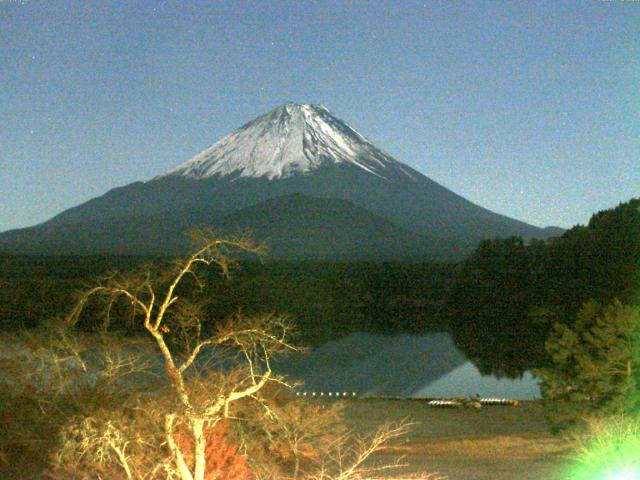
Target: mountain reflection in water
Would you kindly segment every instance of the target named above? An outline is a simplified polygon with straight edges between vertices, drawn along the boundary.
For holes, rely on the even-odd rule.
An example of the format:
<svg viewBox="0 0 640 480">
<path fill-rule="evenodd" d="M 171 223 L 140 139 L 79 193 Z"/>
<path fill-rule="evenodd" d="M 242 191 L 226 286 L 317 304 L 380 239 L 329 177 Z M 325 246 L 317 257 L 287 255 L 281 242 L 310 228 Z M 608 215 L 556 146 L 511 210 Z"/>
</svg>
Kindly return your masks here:
<svg viewBox="0 0 640 480">
<path fill-rule="evenodd" d="M 528 372 L 520 379 L 497 378 L 493 376 L 483 376 L 455 345 L 448 333 L 436 333 L 419 336 L 406 334 L 390 336 L 362 333 L 356 333 L 335 341 L 329 342 L 317 348 L 279 360 L 274 367 L 277 372 L 287 375 L 290 379 L 303 381 L 305 385 L 301 389 L 310 392 L 355 392 L 359 396 L 393 396 L 417 398 L 467 396 L 478 394 L 484 397 L 503 397 L 523 400 L 540 398 L 540 391 L 536 379 Z"/>
</svg>

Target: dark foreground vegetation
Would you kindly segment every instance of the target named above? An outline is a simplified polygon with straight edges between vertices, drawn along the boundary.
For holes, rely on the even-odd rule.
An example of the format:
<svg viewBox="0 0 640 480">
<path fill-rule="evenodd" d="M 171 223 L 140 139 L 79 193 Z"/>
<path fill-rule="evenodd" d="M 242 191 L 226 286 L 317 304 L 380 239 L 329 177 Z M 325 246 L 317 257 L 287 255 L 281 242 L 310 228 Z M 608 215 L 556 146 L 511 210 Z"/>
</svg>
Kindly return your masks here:
<svg viewBox="0 0 640 480">
<path fill-rule="evenodd" d="M 547 418 L 555 432 L 587 428 L 595 436 L 615 438 L 616 432 L 629 436 L 620 425 L 620 414 L 631 430 L 637 427 L 640 410 L 640 199 L 635 199 L 612 209 L 594 214 L 588 225 L 574 227 L 559 238 L 527 245 L 515 238 L 483 242 L 470 258 L 460 265 L 447 292 L 443 311 L 455 340 L 483 372 L 516 375 L 531 368 L 540 379 Z M 604 474 L 601 465 L 591 465 L 587 470 Z"/>
<path fill-rule="evenodd" d="M 527 245 L 517 238 L 484 241 L 468 259 L 457 267 L 453 281 L 447 289 L 443 315 L 457 343 L 483 372 L 517 375 L 528 369 L 545 365 L 549 359 L 545 349 L 545 342 L 552 332 L 555 324 L 574 325 L 584 304 L 591 301 L 604 306 L 618 300 L 624 304 L 632 304 L 638 301 L 640 289 L 640 198 L 594 215 L 586 226 L 576 226 L 559 237 L 545 242 L 535 241 Z"/>
<path fill-rule="evenodd" d="M 212 272 L 208 275 L 203 296 L 209 300 L 207 306 L 209 318 L 221 320 L 240 310 L 246 313 L 285 312 L 294 318 L 305 343 L 316 344 L 357 331 L 368 331 L 382 333 L 441 331 L 446 329 L 441 316 L 443 294 L 453 272 L 453 265 L 397 263 L 293 263 L 252 261 L 236 265 L 229 280 Z M 163 265 L 171 264 L 171 259 L 140 257 L 101 257 L 97 256 L 51 257 L 5 256 L 0 256 L 0 329 L 34 328 L 57 316 L 66 314 L 80 291 L 93 284 L 97 278 L 104 277 L 115 271 L 131 271 L 153 262 Z"/>
</svg>

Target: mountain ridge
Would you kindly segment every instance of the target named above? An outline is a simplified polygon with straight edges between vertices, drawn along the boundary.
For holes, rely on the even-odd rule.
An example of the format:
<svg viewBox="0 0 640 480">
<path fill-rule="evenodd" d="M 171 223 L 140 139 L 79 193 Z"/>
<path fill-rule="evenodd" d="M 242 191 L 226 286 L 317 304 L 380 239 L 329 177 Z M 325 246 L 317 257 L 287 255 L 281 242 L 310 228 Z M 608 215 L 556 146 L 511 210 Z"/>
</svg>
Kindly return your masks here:
<svg viewBox="0 0 640 480">
<path fill-rule="evenodd" d="M 211 207 L 192 210 L 188 219 L 183 216 L 169 216 L 162 213 L 149 217 L 144 216 L 128 217 L 126 223 L 117 218 L 105 219 L 92 225 L 91 234 L 87 236 L 85 223 L 67 223 L 59 225 L 45 225 L 6 232 L 16 245 L 24 245 L 21 251 L 28 254 L 43 253 L 50 255 L 64 254 L 71 241 L 58 239 L 75 238 L 74 251 L 80 254 L 103 254 L 134 255 L 145 245 L 147 236 L 152 232 L 163 239 L 147 249 L 149 255 L 175 255 L 188 250 L 191 244 L 187 231 L 192 228 L 212 228 L 222 235 L 231 236 L 248 232 L 258 241 L 266 241 L 268 248 L 265 260 L 322 260 L 335 261 L 352 260 L 357 261 L 377 258 L 381 260 L 422 261 L 430 257 L 430 249 L 425 239 L 390 222 L 346 200 L 305 196 L 297 193 L 268 199 L 263 202 L 223 215 Z M 34 230 L 48 234 L 43 236 L 36 233 L 34 242 Z M 87 245 L 88 236 L 94 239 Z"/>
<path fill-rule="evenodd" d="M 537 238 L 544 239 L 557 233 L 556 229 L 542 229 L 488 210 L 471 202 L 382 151 L 324 107 L 300 104 L 285 104 L 253 120 L 182 164 L 145 182 L 136 182 L 110 190 L 103 195 L 71 208 L 34 227 L 0 234 L 0 251 L 20 252 L 20 248 L 34 251 L 35 246 L 56 243 L 56 252 L 72 254 L 80 251 L 91 253 L 91 244 L 105 244 L 109 224 L 121 234 L 129 229 L 146 239 L 138 254 L 146 254 L 165 245 L 180 245 L 186 229 L 227 216 L 237 211 L 283 196 L 298 194 L 308 197 L 348 201 L 361 209 L 358 214 L 362 221 L 374 214 L 407 233 L 407 237 L 422 238 L 434 259 L 463 258 L 481 239 L 517 235 L 526 239 Z M 274 236 L 285 239 L 287 227 L 281 224 L 281 232 Z M 364 237 L 372 235 L 364 229 L 360 234 Z"/>
</svg>

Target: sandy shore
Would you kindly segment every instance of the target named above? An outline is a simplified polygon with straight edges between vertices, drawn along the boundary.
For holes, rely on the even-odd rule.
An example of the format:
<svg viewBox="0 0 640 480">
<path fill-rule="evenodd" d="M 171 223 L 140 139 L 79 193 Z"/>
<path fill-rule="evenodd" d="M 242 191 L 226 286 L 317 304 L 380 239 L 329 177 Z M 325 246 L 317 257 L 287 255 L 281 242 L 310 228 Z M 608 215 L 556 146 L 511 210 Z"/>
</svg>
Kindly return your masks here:
<svg viewBox="0 0 640 480">
<path fill-rule="evenodd" d="M 436 409 L 428 407 L 425 402 L 401 400 L 362 400 L 348 403 L 345 414 L 347 422 L 354 430 L 364 433 L 387 421 L 400 421 L 405 418 L 414 423 L 412 431 L 392 448 L 377 457 L 383 462 L 401 454 L 407 466 L 403 473 L 419 474 L 425 472 L 436 473 L 451 480 L 561 480 L 563 468 L 566 463 L 567 444 L 550 434 L 542 414 L 541 404 L 534 402 L 524 402 L 518 407 L 484 407 L 478 410 L 469 408 L 451 409 Z"/>
</svg>

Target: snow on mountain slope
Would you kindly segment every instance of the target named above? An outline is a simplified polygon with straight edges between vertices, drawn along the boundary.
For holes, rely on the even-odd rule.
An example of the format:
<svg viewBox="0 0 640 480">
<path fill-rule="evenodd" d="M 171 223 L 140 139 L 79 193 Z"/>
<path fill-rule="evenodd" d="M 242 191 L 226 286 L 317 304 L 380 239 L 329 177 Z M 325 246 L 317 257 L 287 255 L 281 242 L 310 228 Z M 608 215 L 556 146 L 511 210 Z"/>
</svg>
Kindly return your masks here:
<svg viewBox="0 0 640 480">
<path fill-rule="evenodd" d="M 413 179 L 412 170 L 379 149 L 352 128 L 336 117 L 325 106 L 287 103 L 261 116 L 232 133 L 189 160 L 158 177 L 177 175 L 200 179 L 216 176 L 265 177 L 269 179 L 286 178 L 296 173 L 308 173 L 327 163 L 332 164 L 349 163 L 379 177 L 387 178 L 386 171 L 392 169 Z"/>
</svg>

